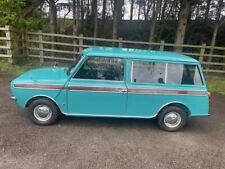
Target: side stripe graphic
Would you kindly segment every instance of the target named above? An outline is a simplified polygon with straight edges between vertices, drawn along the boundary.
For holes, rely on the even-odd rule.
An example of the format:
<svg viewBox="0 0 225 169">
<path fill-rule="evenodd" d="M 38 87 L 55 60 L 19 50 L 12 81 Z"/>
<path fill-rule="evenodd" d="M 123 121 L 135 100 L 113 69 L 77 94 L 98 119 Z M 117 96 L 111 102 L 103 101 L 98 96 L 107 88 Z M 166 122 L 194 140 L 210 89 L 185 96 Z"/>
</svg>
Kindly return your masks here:
<svg viewBox="0 0 225 169">
<path fill-rule="evenodd" d="M 62 89 L 74 91 L 84 91 L 103 92 L 115 92 L 122 93 L 120 92 L 126 93 L 123 88 L 119 88 L 113 87 L 114 88 L 108 87 L 100 87 L 92 86 L 94 87 L 88 86 L 68 86 L 64 87 L 61 85 L 54 85 L 46 84 L 48 85 L 32 84 L 14 84 L 15 89 L 16 88 L 33 89 L 53 90 L 60 90 Z M 191 90 L 174 90 L 156 89 L 143 89 L 133 88 L 127 90 L 127 93 L 140 94 L 157 94 L 176 95 L 207 95 L 207 91 Z"/>
</svg>

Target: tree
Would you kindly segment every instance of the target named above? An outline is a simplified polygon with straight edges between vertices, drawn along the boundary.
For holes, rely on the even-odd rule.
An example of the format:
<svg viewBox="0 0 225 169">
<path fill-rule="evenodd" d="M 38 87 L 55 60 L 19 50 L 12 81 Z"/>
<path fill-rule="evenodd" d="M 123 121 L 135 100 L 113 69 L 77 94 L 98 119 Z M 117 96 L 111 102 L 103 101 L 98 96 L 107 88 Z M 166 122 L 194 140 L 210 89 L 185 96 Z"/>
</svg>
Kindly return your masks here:
<svg viewBox="0 0 225 169">
<path fill-rule="evenodd" d="M 157 0 L 155 1 L 154 2 L 153 9 L 152 24 L 150 24 L 149 38 L 149 42 L 152 42 L 155 36 L 155 29 L 157 21 L 158 15 L 159 17 L 161 2 L 161 0 Z"/>
<path fill-rule="evenodd" d="M 122 9 L 124 2 L 124 0 L 114 0 L 113 16 L 113 24 L 112 37 L 113 39 L 117 39 L 118 27 L 118 23 L 120 19 L 121 21 L 122 15 Z"/>
<path fill-rule="evenodd" d="M 104 34 L 105 32 L 105 26 L 106 12 L 106 4 L 107 0 L 103 0 L 102 7 L 103 5 L 102 14 L 102 30 Z"/>
<path fill-rule="evenodd" d="M 140 20 L 141 12 L 141 10 L 145 4 L 145 1 L 147 0 L 137 0 L 136 3 L 138 6 L 138 20 Z"/>
<path fill-rule="evenodd" d="M 28 24 L 30 28 L 40 28 L 42 20 L 40 19 L 42 11 L 41 10 L 37 10 L 44 2 L 44 0 L 25 0 L 21 1 L 15 0 L 1 0 L 0 3 L 0 26 L 10 25 L 18 29 L 25 29 L 25 28 Z"/>
<path fill-rule="evenodd" d="M 144 20 L 147 21 L 149 17 L 149 13 L 151 8 L 152 8 L 152 6 L 155 2 L 156 1 L 144 0 L 143 10 L 144 14 Z"/>
<path fill-rule="evenodd" d="M 94 36 L 96 38 L 97 37 L 98 25 L 98 13 L 97 4 L 97 0 L 92 0 L 92 14 L 94 26 L 93 38 Z"/>
<path fill-rule="evenodd" d="M 130 25 L 133 19 L 133 12 L 134 4 L 134 0 L 131 0 L 130 13 Z"/>
<path fill-rule="evenodd" d="M 72 0 L 72 4 L 73 16 L 73 35 L 77 35 L 76 36 L 78 35 L 78 31 L 80 24 L 80 4 L 79 0 Z"/>
<path fill-rule="evenodd" d="M 219 0 L 218 2 L 216 14 L 216 18 L 213 30 L 213 32 L 210 46 L 215 46 L 216 42 L 217 35 L 219 27 L 225 20 L 224 16 L 223 18 L 221 18 L 221 14 L 223 7 L 223 0 Z M 213 49 L 210 49 L 210 55 L 214 54 L 213 53 Z M 207 61 L 211 62 L 212 58 L 213 57 L 209 57 L 209 60 Z"/>
<path fill-rule="evenodd" d="M 83 31 L 84 27 L 84 0 L 80 0 L 80 11 L 81 21 L 80 25 L 81 29 L 80 29 L 83 34 L 84 29 Z"/>
<path fill-rule="evenodd" d="M 177 28 L 176 32 L 175 41 L 174 43 L 177 44 L 183 44 L 184 42 L 185 35 L 187 24 L 190 8 L 190 6 L 191 0 L 182 0 L 181 3 L 180 12 L 179 12 Z M 177 52 L 181 52 L 182 50 L 183 49 L 179 47 L 175 47 L 175 51 Z"/>
<path fill-rule="evenodd" d="M 48 2 L 49 6 L 49 29 L 50 33 L 57 33 L 57 14 L 56 1 L 54 0 L 45 0 Z"/>
</svg>

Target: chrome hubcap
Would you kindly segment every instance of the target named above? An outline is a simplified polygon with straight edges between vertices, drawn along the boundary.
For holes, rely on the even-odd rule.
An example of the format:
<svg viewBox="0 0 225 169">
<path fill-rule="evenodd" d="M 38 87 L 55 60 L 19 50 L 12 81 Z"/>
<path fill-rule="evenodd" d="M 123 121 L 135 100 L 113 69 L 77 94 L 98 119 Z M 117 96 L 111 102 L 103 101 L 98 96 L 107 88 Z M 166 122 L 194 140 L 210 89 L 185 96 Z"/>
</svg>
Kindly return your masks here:
<svg viewBox="0 0 225 169">
<path fill-rule="evenodd" d="M 180 125 L 181 121 L 181 117 L 179 113 L 175 112 L 170 112 L 166 114 L 164 118 L 164 123 L 167 127 L 172 128 L 174 128 Z"/>
<path fill-rule="evenodd" d="M 35 107 L 33 113 L 35 118 L 40 121 L 44 122 L 49 120 L 51 118 L 52 114 L 52 112 L 50 108 L 46 105 L 39 105 Z"/>
</svg>

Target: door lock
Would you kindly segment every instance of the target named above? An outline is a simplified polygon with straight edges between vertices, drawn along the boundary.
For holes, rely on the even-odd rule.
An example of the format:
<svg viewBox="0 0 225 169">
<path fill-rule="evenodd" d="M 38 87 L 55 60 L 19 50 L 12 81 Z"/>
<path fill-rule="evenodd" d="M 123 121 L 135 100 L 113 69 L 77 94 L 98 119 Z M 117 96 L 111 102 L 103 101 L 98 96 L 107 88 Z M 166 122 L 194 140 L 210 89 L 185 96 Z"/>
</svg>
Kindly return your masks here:
<svg viewBox="0 0 225 169">
<path fill-rule="evenodd" d="M 120 93 L 121 92 L 122 93 L 126 93 L 128 91 L 125 89 L 121 89 Z"/>
</svg>

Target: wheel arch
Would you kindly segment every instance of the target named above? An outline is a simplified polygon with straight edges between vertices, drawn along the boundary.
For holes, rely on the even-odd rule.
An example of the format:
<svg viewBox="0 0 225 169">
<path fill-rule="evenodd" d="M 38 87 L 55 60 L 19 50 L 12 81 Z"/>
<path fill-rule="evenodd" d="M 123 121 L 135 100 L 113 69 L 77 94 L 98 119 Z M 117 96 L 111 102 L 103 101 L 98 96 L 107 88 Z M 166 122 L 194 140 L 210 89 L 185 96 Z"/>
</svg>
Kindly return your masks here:
<svg viewBox="0 0 225 169">
<path fill-rule="evenodd" d="M 59 111 L 60 113 L 61 111 L 55 100 L 48 96 L 42 95 L 37 95 L 39 96 L 34 96 L 27 101 L 25 105 L 26 108 L 29 107 L 30 104 L 34 101 L 38 99 L 45 99 L 49 100 L 53 103 L 54 103 L 57 108 Z"/>
<path fill-rule="evenodd" d="M 159 110 L 157 114 L 157 117 L 159 115 L 162 110 L 166 108 L 171 106 L 175 106 L 180 108 L 184 110 L 188 117 L 192 116 L 191 115 L 191 112 L 189 108 L 184 104 L 180 102 L 172 102 L 168 103 L 162 106 Z"/>
</svg>

